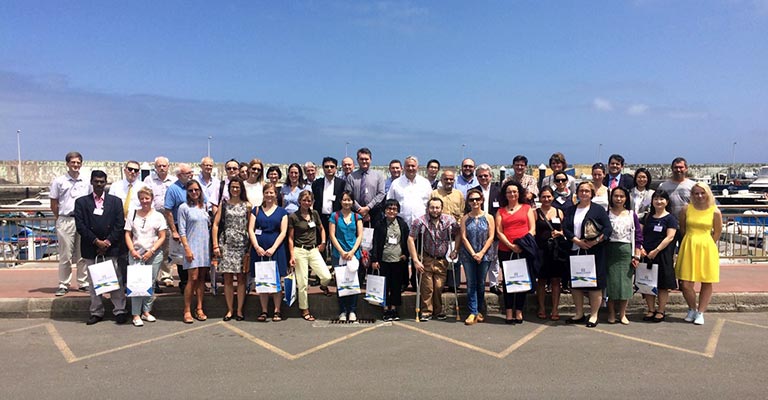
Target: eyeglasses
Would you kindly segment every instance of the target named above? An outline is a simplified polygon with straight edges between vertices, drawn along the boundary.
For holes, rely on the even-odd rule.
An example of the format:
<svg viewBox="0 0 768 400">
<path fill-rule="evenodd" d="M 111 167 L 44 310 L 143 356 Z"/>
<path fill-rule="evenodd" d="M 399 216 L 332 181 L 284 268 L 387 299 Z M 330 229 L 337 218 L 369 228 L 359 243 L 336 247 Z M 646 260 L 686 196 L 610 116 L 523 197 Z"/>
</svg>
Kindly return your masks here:
<svg viewBox="0 0 768 400">
<path fill-rule="evenodd" d="M 226 170 L 239 170 L 239 167 L 226 167 Z"/>
<path fill-rule="evenodd" d="M 558 183 L 561 183 L 569 181 L 566 179 L 562 179 L 562 178 L 560 179 L 555 179 L 554 181 Z"/>
<path fill-rule="evenodd" d="M 462 168 L 475 168 L 475 166 L 473 165 L 462 165 Z"/>
<path fill-rule="evenodd" d="M 334 169 L 337 167 L 334 165 L 324 165 L 323 168 L 326 169 Z"/>
<path fill-rule="evenodd" d="M 468 201 L 473 202 L 478 202 L 482 201 L 482 198 L 476 197 L 477 198 L 472 198 L 468 199 Z"/>
<path fill-rule="evenodd" d="M 140 170 L 138 168 L 128 167 L 126 167 L 126 170 L 130 172 L 136 173 Z"/>
</svg>

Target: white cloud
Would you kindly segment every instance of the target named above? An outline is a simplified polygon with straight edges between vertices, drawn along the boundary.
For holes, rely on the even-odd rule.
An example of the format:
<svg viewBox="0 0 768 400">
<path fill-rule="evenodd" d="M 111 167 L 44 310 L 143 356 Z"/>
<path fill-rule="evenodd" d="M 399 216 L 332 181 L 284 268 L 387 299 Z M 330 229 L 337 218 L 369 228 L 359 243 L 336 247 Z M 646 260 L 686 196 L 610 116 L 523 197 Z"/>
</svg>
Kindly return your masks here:
<svg viewBox="0 0 768 400">
<path fill-rule="evenodd" d="M 645 104 L 640 103 L 638 104 L 633 104 L 628 107 L 626 111 L 627 114 L 635 116 L 644 115 L 649 110 L 649 106 Z"/>
<path fill-rule="evenodd" d="M 613 106 L 610 100 L 605 99 L 601 98 L 598 97 L 593 100 L 593 107 L 595 110 L 602 111 L 606 112 L 613 111 Z"/>
</svg>

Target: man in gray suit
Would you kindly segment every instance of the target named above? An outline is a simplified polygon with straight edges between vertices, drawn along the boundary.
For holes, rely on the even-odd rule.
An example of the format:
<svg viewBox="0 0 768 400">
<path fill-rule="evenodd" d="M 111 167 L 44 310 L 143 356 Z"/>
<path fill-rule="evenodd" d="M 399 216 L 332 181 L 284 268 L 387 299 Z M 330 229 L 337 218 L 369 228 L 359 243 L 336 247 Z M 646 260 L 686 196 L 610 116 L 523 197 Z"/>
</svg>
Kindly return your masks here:
<svg viewBox="0 0 768 400">
<path fill-rule="evenodd" d="M 353 210 L 363 216 L 363 220 L 365 225 L 370 227 L 380 219 L 381 211 L 381 204 L 385 196 L 385 178 L 379 173 L 370 169 L 372 159 L 371 152 L 368 148 L 362 148 L 357 151 L 357 157 L 359 168 L 348 176 L 346 183 L 346 190 L 352 193 L 354 199 Z"/>
</svg>

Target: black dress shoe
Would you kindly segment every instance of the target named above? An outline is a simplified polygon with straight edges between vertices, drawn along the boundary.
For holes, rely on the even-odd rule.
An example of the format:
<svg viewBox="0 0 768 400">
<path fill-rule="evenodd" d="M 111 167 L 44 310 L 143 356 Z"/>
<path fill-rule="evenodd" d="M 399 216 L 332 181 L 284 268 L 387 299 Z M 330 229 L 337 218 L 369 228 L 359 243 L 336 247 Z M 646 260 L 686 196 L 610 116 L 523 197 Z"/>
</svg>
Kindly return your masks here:
<svg viewBox="0 0 768 400">
<path fill-rule="evenodd" d="M 497 295 L 501 295 L 502 293 L 502 291 L 498 288 L 499 287 L 494 285 L 490 287 L 490 292 Z"/>
<path fill-rule="evenodd" d="M 243 316 L 237 315 L 235 318 L 236 321 L 242 321 L 246 318 Z"/>
<path fill-rule="evenodd" d="M 572 318 L 566 319 L 565 323 L 568 324 L 577 324 L 584 323 L 586 320 L 586 316 L 582 316 L 581 318 L 576 319 Z"/>
<path fill-rule="evenodd" d="M 98 316 L 94 315 L 91 315 L 87 321 L 86 324 L 89 325 L 93 325 L 103 320 L 103 317 Z"/>
<path fill-rule="evenodd" d="M 232 316 L 230 315 L 226 315 L 223 317 L 223 321 L 230 321 L 232 318 Z"/>
<path fill-rule="evenodd" d="M 115 316 L 115 320 L 117 324 L 125 324 L 128 320 L 128 316 L 126 313 L 122 313 Z"/>
<path fill-rule="evenodd" d="M 593 328 L 597 326 L 598 325 L 598 321 L 593 322 L 587 321 L 586 323 L 586 327 L 589 328 Z"/>
</svg>

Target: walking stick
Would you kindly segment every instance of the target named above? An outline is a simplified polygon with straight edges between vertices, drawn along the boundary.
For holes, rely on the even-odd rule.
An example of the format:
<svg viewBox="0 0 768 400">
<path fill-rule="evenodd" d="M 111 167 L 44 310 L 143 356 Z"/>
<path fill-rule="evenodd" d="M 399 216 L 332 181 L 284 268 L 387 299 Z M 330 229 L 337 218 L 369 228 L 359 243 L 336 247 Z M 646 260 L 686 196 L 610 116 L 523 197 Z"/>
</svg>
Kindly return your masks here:
<svg viewBox="0 0 768 400">
<path fill-rule="evenodd" d="M 421 290 L 420 292 L 421 284 L 421 279 L 423 274 L 418 272 L 418 269 L 414 269 L 417 274 L 416 285 L 416 289 L 417 293 L 415 309 L 416 316 L 415 317 L 416 322 L 420 322 L 420 312 Z M 420 259 L 419 261 L 423 262 L 423 241 L 424 231 L 422 230 L 420 238 L 420 256 L 419 254 Z M 413 263 L 413 260 L 410 262 Z"/>
<path fill-rule="evenodd" d="M 456 271 L 455 259 L 451 258 L 451 268 L 454 279 L 454 287 L 455 303 L 454 307 L 456 316 L 456 321 L 460 321 L 460 314 L 458 300 L 458 286 L 457 282 L 460 282 L 460 278 L 457 278 Z M 452 236 L 452 226 L 449 231 L 449 241 Z M 450 243 L 449 248 L 450 252 L 454 251 L 450 249 Z"/>
</svg>

